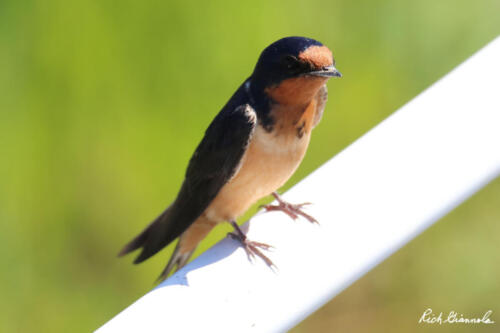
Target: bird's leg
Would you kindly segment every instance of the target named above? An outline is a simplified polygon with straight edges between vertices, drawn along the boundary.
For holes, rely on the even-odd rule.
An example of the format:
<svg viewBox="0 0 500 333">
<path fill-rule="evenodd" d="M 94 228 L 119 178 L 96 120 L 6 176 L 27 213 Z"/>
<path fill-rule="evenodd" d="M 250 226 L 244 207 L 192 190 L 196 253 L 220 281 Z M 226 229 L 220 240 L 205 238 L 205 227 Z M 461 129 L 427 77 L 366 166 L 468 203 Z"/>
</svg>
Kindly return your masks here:
<svg viewBox="0 0 500 333">
<path fill-rule="evenodd" d="M 275 266 L 272 261 L 259 250 L 260 249 L 268 250 L 273 247 L 270 245 L 263 243 L 248 240 L 247 236 L 244 234 L 235 221 L 230 221 L 230 224 L 235 228 L 235 232 L 227 234 L 232 238 L 239 241 L 242 245 L 251 261 L 256 255 L 260 257 L 268 266 L 272 268 Z"/>
<path fill-rule="evenodd" d="M 297 219 L 299 215 L 307 219 L 309 222 L 319 224 L 319 223 L 315 218 L 308 214 L 302 211 L 302 207 L 310 204 L 309 202 L 298 204 L 291 204 L 283 200 L 277 192 L 273 192 L 272 194 L 274 198 L 278 201 L 278 205 L 272 205 L 270 204 L 261 206 L 267 211 L 282 211 L 288 215 L 293 219 Z"/>
</svg>

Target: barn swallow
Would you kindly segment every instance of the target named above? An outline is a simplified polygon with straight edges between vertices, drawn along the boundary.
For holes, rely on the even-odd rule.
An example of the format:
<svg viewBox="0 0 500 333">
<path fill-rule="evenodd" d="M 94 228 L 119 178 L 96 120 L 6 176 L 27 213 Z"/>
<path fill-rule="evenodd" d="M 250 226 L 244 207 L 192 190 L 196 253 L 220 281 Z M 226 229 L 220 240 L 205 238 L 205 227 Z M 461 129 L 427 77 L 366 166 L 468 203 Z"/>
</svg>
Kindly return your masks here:
<svg viewBox="0 0 500 333">
<path fill-rule="evenodd" d="M 142 247 L 142 251 L 133 263 L 139 263 L 149 258 L 179 237 L 177 245 L 166 267 L 158 279 L 163 280 L 176 265 L 176 271 L 185 265 L 202 239 L 220 222 L 227 221 L 235 228 L 233 237 L 239 240 L 250 257 L 259 256 L 271 267 L 272 263 L 259 249 L 269 249 L 269 245 L 248 240 L 236 223 L 236 219 L 258 200 L 272 193 L 280 204 L 264 206 L 268 210 L 282 210 L 294 219 L 301 215 L 313 223 L 315 219 L 300 210 L 304 204 L 294 205 L 283 201 L 276 192 L 290 177 L 302 161 L 309 143 L 312 129 L 320 122 L 327 99 L 326 83 L 330 77 L 341 77 L 330 50 L 321 43 L 313 39 L 302 37 L 286 37 L 273 43 L 263 50 L 251 75 L 237 90 L 211 123 L 189 162 L 183 183 L 175 201 L 137 236 L 121 250 L 119 257 Z"/>
</svg>

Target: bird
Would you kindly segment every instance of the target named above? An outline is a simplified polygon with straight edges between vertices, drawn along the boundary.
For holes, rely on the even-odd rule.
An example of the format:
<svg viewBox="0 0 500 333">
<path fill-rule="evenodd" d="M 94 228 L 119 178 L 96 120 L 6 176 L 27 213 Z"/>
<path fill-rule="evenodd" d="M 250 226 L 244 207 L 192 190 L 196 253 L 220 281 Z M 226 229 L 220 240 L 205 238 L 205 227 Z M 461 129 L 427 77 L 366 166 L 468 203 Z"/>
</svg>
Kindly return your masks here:
<svg viewBox="0 0 500 333">
<path fill-rule="evenodd" d="M 291 204 L 283 200 L 277 192 L 293 174 L 303 159 L 310 141 L 311 132 L 321 120 L 328 96 L 326 84 L 331 77 L 342 77 L 336 66 L 331 50 L 320 42 L 311 38 L 293 36 L 279 39 L 264 49 L 260 55 L 252 73 L 240 86 L 210 124 L 190 160 L 181 187 L 175 200 L 139 234 L 122 248 L 119 257 L 141 248 L 140 254 L 135 258 L 134 263 L 140 263 L 154 255 L 179 237 L 173 253 L 158 280 L 164 280 L 175 267 L 177 271 L 187 263 L 197 246 L 216 225 L 228 221 L 234 228 L 233 238 L 239 241 L 251 259 L 259 256 L 269 266 L 275 265 L 261 250 L 271 249 L 271 245 L 249 240 L 236 223 L 236 219 L 243 214 L 258 200 L 272 194 L 279 204 L 263 206 L 268 211 L 283 211 L 295 220 L 300 215 L 312 222 L 317 222 L 313 217 L 303 212 L 302 207 L 309 203 Z"/>
</svg>

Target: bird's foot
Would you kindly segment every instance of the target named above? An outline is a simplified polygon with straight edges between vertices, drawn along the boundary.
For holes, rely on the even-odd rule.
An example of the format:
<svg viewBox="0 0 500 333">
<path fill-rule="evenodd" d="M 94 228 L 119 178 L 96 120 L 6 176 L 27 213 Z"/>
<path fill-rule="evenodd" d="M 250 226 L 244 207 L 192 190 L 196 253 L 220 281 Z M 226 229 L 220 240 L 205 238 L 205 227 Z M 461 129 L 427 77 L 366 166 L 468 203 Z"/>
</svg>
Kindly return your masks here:
<svg viewBox="0 0 500 333">
<path fill-rule="evenodd" d="M 235 229 L 235 232 L 227 233 L 230 237 L 240 242 L 245 250 L 249 259 L 252 260 L 257 256 L 261 258 L 269 267 L 274 268 L 276 267 L 272 261 L 266 256 L 261 252 L 261 249 L 266 250 L 272 249 L 273 246 L 263 243 L 252 241 L 248 239 L 246 235 L 245 235 L 234 221 L 231 221 L 231 223 Z"/>
<path fill-rule="evenodd" d="M 301 216 L 307 219 L 309 222 L 319 224 L 319 223 L 315 218 L 308 214 L 302 211 L 302 207 L 311 204 L 309 202 L 297 204 L 292 204 L 285 201 L 281 198 L 277 192 L 273 192 L 272 194 L 277 201 L 278 201 L 278 205 L 272 205 L 270 204 L 261 206 L 267 211 L 282 211 L 288 215 L 294 220 Z"/>
</svg>

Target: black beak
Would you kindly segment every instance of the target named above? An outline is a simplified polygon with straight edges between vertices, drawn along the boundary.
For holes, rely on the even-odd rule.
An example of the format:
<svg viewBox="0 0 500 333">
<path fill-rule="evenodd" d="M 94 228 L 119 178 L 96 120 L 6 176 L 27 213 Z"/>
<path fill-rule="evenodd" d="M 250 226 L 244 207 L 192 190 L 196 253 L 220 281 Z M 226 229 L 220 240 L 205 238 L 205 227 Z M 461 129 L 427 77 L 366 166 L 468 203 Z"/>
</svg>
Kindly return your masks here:
<svg viewBox="0 0 500 333">
<path fill-rule="evenodd" d="M 319 76 L 324 77 L 342 77 L 342 75 L 333 65 L 331 66 L 327 66 L 322 68 L 321 70 L 308 72 L 307 75 Z"/>
</svg>

